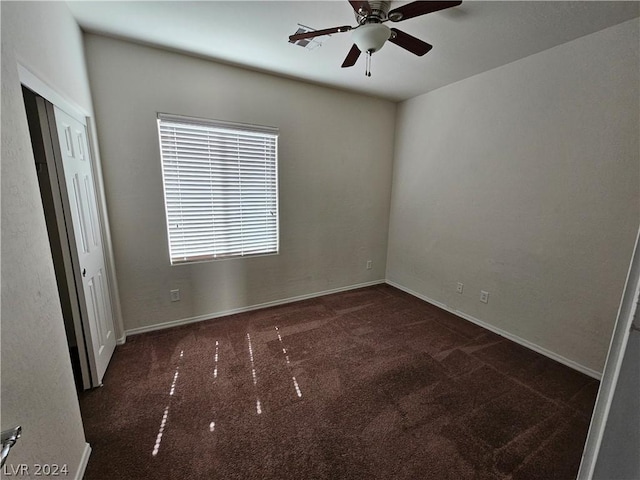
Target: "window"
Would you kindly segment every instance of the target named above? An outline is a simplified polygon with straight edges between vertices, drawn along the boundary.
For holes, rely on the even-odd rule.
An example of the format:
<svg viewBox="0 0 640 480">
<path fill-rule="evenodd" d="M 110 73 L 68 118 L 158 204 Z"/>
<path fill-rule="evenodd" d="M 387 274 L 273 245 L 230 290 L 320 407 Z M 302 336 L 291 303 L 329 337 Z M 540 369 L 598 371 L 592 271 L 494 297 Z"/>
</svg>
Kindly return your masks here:
<svg viewBox="0 0 640 480">
<path fill-rule="evenodd" d="M 277 139 L 279 130 L 269 127 L 245 125 L 159 114 L 158 121 L 168 236 L 171 263 L 175 264 L 225 258 L 278 253 Z"/>
</svg>

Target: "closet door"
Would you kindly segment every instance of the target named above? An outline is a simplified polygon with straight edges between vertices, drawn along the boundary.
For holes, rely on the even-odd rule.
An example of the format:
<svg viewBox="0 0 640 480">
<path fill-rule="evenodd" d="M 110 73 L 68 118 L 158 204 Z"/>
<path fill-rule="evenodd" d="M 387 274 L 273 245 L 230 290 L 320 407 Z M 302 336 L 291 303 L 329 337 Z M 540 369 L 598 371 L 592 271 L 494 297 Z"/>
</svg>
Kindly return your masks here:
<svg viewBox="0 0 640 480">
<path fill-rule="evenodd" d="M 111 296 L 106 272 L 97 202 L 86 125 L 54 106 L 56 128 L 59 140 L 73 233 L 69 231 L 69 237 L 74 238 L 79 262 L 80 276 L 84 297 L 86 317 L 83 321 L 86 343 L 94 387 L 100 384 L 115 348 L 116 342 L 111 305 Z M 68 230 L 70 220 L 66 219 Z"/>
</svg>

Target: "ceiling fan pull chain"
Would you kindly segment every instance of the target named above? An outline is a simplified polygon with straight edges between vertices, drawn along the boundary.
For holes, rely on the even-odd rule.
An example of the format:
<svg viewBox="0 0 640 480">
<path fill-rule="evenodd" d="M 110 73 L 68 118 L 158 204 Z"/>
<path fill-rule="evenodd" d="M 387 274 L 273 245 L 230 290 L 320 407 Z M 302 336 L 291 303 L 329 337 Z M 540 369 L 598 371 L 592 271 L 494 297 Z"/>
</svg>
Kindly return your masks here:
<svg viewBox="0 0 640 480">
<path fill-rule="evenodd" d="M 370 77 L 371 77 L 371 50 L 367 51 L 366 62 L 365 76 Z"/>
</svg>

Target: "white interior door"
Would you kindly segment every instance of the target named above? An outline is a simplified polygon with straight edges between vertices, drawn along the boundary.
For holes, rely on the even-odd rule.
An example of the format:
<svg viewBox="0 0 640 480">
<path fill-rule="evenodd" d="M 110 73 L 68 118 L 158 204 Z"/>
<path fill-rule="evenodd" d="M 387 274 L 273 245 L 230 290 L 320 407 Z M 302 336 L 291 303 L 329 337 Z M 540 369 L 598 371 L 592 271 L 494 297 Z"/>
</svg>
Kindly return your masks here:
<svg viewBox="0 0 640 480">
<path fill-rule="evenodd" d="M 55 117 L 71 216 L 73 231 L 78 257 L 87 318 L 83 318 L 85 336 L 94 385 L 100 384 L 116 345 L 111 304 L 111 297 L 106 272 L 97 204 L 86 125 L 55 106 Z"/>
</svg>

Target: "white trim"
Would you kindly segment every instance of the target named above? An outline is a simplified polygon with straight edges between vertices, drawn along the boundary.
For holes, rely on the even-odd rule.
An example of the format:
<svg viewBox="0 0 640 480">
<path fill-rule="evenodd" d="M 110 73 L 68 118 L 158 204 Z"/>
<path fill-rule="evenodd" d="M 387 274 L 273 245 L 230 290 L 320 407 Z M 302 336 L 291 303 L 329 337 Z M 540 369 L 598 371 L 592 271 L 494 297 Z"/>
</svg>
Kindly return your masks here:
<svg viewBox="0 0 640 480">
<path fill-rule="evenodd" d="M 121 335 L 116 341 L 117 344 L 123 344 L 126 338 L 124 330 L 119 291 L 116 273 L 115 261 L 113 251 L 113 245 L 106 201 L 101 159 L 99 152 L 96 127 L 92 117 L 88 116 L 86 118 L 87 135 L 92 162 L 91 163 L 94 180 L 96 187 L 96 200 L 98 204 L 100 219 L 100 225 L 102 236 L 102 243 L 107 280 L 110 288 L 110 299 L 112 307 L 112 316 L 116 335 Z"/>
<path fill-rule="evenodd" d="M 85 443 L 85 445 L 82 456 L 75 475 L 75 480 L 82 480 L 89 460 L 92 449 L 89 443 Z"/>
<path fill-rule="evenodd" d="M 290 303 L 313 298 L 330 294 L 342 292 L 370 286 L 384 284 L 386 281 L 382 279 L 333 289 L 276 300 L 254 305 L 217 312 L 152 325 L 125 330 L 125 336 L 150 332 L 203 321 L 264 308 L 282 305 Z"/>
<path fill-rule="evenodd" d="M 116 339 L 116 345 L 122 345 L 126 343 L 126 339 L 127 337 L 126 333 L 123 333 L 122 336 Z"/>
<path fill-rule="evenodd" d="M 18 62 L 17 67 L 20 83 L 30 89 L 67 113 L 85 126 L 87 125 L 87 117 L 91 117 L 91 114 L 73 102 L 67 99 L 57 92 L 55 89 L 25 66 Z"/>
<path fill-rule="evenodd" d="M 601 380 L 601 373 L 589 368 L 529 341 L 476 318 L 461 311 L 452 309 L 444 304 L 387 279 L 362 283 L 334 289 L 277 300 L 254 305 L 196 316 L 152 325 L 125 330 L 125 335 L 118 340 L 118 344 L 124 343 L 127 336 L 150 332 L 203 321 L 264 308 L 276 306 L 335 293 L 386 283 L 451 313 L 465 320 L 469 321 L 532 350 L 593 378 Z"/>
<path fill-rule="evenodd" d="M 446 305 L 441 303 L 401 285 L 386 279 L 386 283 L 390 285 L 447 311 L 461 318 L 476 324 L 499 335 L 545 356 L 600 381 L 602 375 L 601 373 L 587 367 L 527 340 L 458 310 L 452 309 Z"/>
</svg>

